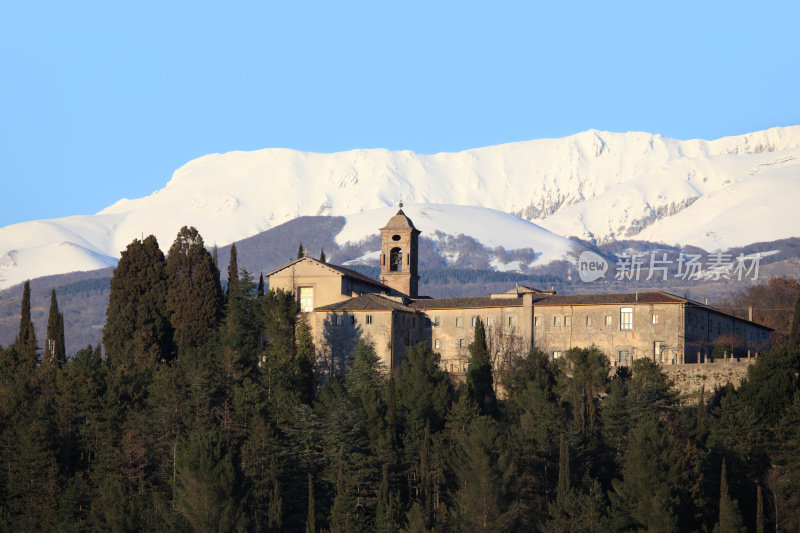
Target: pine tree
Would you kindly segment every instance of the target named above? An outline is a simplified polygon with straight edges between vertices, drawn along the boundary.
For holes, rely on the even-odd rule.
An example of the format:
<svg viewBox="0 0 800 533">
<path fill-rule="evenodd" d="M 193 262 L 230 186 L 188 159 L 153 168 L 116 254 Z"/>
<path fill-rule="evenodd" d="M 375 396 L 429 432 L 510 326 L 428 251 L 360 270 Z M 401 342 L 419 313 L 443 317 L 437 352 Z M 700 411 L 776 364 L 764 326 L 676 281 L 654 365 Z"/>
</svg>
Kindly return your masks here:
<svg viewBox="0 0 800 533">
<path fill-rule="evenodd" d="M 63 314 L 59 312 L 58 304 L 54 288 L 51 292 L 51 297 L 50 310 L 47 328 L 47 334 L 43 360 L 48 363 L 55 363 L 60 365 L 66 362 L 66 358 L 64 336 L 64 319 Z"/>
<path fill-rule="evenodd" d="M 597 347 L 593 346 L 589 348 L 573 348 L 567 351 L 564 357 L 558 360 L 563 370 L 561 377 L 561 388 L 563 399 L 572 405 L 573 417 L 575 427 L 580 433 L 594 431 L 598 426 L 597 413 L 597 402 L 607 383 L 610 365 L 606 356 Z"/>
<path fill-rule="evenodd" d="M 721 469 L 720 490 L 719 519 L 714 528 L 714 533 L 742 533 L 746 531 L 736 500 L 730 499 L 727 482 L 726 464 L 723 458 Z"/>
<path fill-rule="evenodd" d="M 321 263 L 326 263 L 326 256 L 323 248 L 321 251 L 320 258 L 321 259 L 319 259 Z"/>
<path fill-rule="evenodd" d="M 195 531 L 232 531 L 241 527 L 244 517 L 240 507 L 240 502 L 243 496 L 240 492 L 242 485 L 238 468 L 239 463 L 219 435 L 202 431 L 193 433 L 180 454 L 177 470 L 176 507 Z"/>
<path fill-rule="evenodd" d="M 474 330 L 474 341 L 469 345 L 470 358 L 468 370 L 466 376 L 466 380 L 470 396 L 479 408 L 482 414 L 490 414 L 494 412 L 495 402 L 495 396 L 493 385 L 492 364 L 487 345 L 485 329 L 482 320 L 478 317 Z"/>
<path fill-rule="evenodd" d="M 21 304 L 20 323 L 19 330 L 15 344 L 16 348 L 20 355 L 29 361 L 34 366 L 38 361 L 38 348 L 37 341 L 31 315 L 31 298 L 30 281 L 24 281 L 23 292 Z"/>
<path fill-rule="evenodd" d="M 142 241 L 134 239 L 122 253 L 110 283 L 109 303 L 106 312 L 106 324 L 102 332 L 106 355 L 114 366 L 128 366 L 136 362 L 149 365 L 172 356 L 172 328 L 169 321 L 167 307 L 167 279 L 165 259 L 154 236 L 150 235 Z"/>
<path fill-rule="evenodd" d="M 170 249 L 166 263 L 166 272 L 168 277 L 167 306 L 179 355 L 204 345 L 220 320 L 222 304 L 222 296 L 218 271 L 210 255 L 204 246 L 203 240 L 195 228 L 183 227 Z"/>
<path fill-rule="evenodd" d="M 610 495 L 613 504 L 618 513 L 629 516 L 638 527 L 656 531 L 678 531 L 678 521 L 676 512 L 683 481 L 681 469 L 681 452 L 669 431 L 660 424 L 654 416 L 642 420 L 631 432 L 627 451 L 624 457 L 622 471 L 622 481 L 612 480 L 614 491 Z"/>
<path fill-rule="evenodd" d="M 398 411 L 403 425 L 410 431 L 416 432 L 419 438 L 425 425 L 429 423 L 432 431 L 437 432 L 443 427 L 452 395 L 450 379 L 446 372 L 442 370 L 439 363 L 440 355 L 430 349 L 428 343 L 420 343 L 408 349 L 405 360 L 401 363 L 401 373 L 397 380 L 396 387 Z"/>
<path fill-rule="evenodd" d="M 456 496 L 461 527 L 462 531 L 481 531 L 492 532 L 502 529 L 508 496 L 509 466 L 503 445 L 493 419 L 485 416 L 478 416 L 471 424 L 465 439 L 459 444 L 454 461 L 454 470 L 457 477 L 459 489 Z"/>
<path fill-rule="evenodd" d="M 238 282 L 239 276 L 237 255 L 237 251 L 235 243 L 231 244 L 230 257 L 228 268 L 228 284 L 226 288 L 226 295 L 229 295 L 235 286 Z"/>
<path fill-rule="evenodd" d="M 299 246 L 297 254 L 297 259 L 299 259 L 305 256 L 304 248 L 303 247 L 302 243 L 300 243 Z"/>
</svg>

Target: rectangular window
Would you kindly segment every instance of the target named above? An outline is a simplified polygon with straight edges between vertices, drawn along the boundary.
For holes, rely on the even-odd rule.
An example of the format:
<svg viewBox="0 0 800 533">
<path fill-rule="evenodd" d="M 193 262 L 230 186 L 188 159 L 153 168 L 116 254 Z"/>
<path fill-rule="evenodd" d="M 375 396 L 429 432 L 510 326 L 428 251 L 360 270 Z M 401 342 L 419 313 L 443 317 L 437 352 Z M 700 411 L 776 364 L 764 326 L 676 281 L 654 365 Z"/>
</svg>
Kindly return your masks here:
<svg viewBox="0 0 800 533">
<path fill-rule="evenodd" d="M 472 319 L 472 326 L 473 328 L 476 327 L 478 319 L 478 317 L 477 316 L 473 316 Z"/>
<path fill-rule="evenodd" d="M 535 327 L 539 327 L 541 326 L 542 318 L 541 316 L 535 316 L 534 319 L 534 325 Z"/>
<path fill-rule="evenodd" d="M 605 318 L 605 325 L 613 325 L 613 317 L 610 315 L 606 315 Z"/>
<path fill-rule="evenodd" d="M 341 326 L 342 324 L 342 317 L 339 315 L 334 315 L 334 324 L 337 326 Z"/>
<path fill-rule="evenodd" d="M 366 315 L 366 324 L 370 325 L 371 323 L 372 325 L 372 315 Z"/>
<path fill-rule="evenodd" d="M 440 326 L 440 318 L 439 316 L 435 316 L 433 321 L 433 325 L 436 327 Z"/>
<path fill-rule="evenodd" d="M 554 316 L 553 319 L 553 326 L 556 327 L 560 327 L 561 325 L 561 317 L 559 316 Z"/>
<path fill-rule="evenodd" d="M 458 342 L 459 349 L 464 347 L 464 339 L 462 338 L 460 338 Z"/>
<path fill-rule="evenodd" d="M 571 325 L 571 317 L 569 316 L 565 316 L 564 319 L 564 326 L 566 327 L 570 327 Z"/>
<path fill-rule="evenodd" d="M 633 326 L 633 309 L 629 307 L 621 308 L 620 313 L 620 330 L 631 330 Z"/>
<path fill-rule="evenodd" d="M 313 287 L 299 287 L 300 307 L 300 312 L 309 312 L 313 311 Z"/>
<path fill-rule="evenodd" d="M 663 362 L 664 342 L 662 341 L 654 341 L 654 356 L 653 358 L 654 362 L 659 363 Z"/>
<path fill-rule="evenodd" d="M 435 349 L 437 349 L 437 350 L 441 348 L 441 343 L 440 339 L 435 339 L 434 344 Z"/>
<path fill-rule="evenodd" d="M 618 352 L 618 364 L 623 365 L 627 365 L 628 363 L 629 351 L 625 350 L 622 350 Z"/>
<path fill-rule="evenodd" d="M 492 317 L 486 317 L 486 324 L 487 328 L 492 326 Z"/>
<path fill-rule="evenodd" d="M 456 317 L 456 327 L 462 327 L 463 321 L 462 317 Z"/>
<path fill-rule="evenodd" d="M 657 314 L 653 314 L 652 317 L 652 324 L 657 324 L 659 320 L 659 315 Z"/>
<path fill-rule="evenodd" d="M 585 323 L 586 327 L 591 327 L 592 325 L 592 320 L 591 316 L 586 316 L 586 320 Z"/>
<path fill-rule="evenodd" d="M 514 317 L 510 316 L 508 318 L 508 325 L 509 327 L 513 327 L 513 318 Z"/>
<path fill-rule="evenodd" d="M 553 360 L 560 358 L 562 356 L 562 352 L 560 351 L 554 351 L 553 350 L 552 355 Z"/>
</svg>

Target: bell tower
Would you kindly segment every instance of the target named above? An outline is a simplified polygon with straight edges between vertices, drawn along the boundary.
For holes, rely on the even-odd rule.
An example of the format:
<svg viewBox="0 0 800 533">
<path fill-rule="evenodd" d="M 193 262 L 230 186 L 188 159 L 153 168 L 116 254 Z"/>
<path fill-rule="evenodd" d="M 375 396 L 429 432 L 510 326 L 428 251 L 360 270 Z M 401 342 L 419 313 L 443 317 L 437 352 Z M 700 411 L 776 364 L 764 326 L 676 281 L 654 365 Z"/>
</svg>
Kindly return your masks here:
<svg viewBox="0 0 800 533">
<path fill-rule="evenodd" d="M 415 228 L 412 222 L 402 211 L 403 204 L 399 203 L 400 210 L 388 222 L 385 227 L 381 228 L 382 244 L 380 260 L 380 281 L 395 290 L 412 298 L 418 298 L 418 283 L 419 277 L 417 272 L 418 236 L 421 232 Z"/>
</svg>

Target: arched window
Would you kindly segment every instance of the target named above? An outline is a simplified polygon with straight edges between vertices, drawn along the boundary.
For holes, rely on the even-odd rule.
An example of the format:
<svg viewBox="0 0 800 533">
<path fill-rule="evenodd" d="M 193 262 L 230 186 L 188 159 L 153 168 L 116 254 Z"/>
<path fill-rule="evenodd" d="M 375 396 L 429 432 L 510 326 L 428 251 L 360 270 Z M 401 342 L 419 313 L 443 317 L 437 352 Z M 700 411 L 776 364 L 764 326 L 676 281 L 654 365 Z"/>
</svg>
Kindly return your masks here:
<svg viewBox="0 0 800 533">
<path fill-rule="evenodd" d="M 402 271 L 402 252 L 400 248 L 396 247 L 391 249 L 390 254 L 390 271 Z"/>
</svg>

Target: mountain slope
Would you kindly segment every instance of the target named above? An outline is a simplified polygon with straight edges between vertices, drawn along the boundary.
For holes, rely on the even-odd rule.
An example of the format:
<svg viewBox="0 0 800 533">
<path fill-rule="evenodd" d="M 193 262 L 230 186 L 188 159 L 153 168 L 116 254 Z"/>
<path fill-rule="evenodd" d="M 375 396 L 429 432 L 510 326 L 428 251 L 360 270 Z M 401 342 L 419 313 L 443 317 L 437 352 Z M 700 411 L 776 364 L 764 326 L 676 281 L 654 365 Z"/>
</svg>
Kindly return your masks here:
<svg viewBox="0 0 800 533">
<path fill-rule="evenodd" d="M 351 215 L 401 202 L 482 206 L 518 216 L 556 234 L 603 242 L 634 238 L 695 245 L 712 250 L 800 235 L 800 218 L 791 216 L 789 208 L 800 204 L 800 125 L 709 141 L 681 141 L 644 133 L 585 132 L 560 139 L 535 140 L 450 153 L 423 155 L 405 151 L 359 150 L 323 155 L 280 149 L 207 155 L 181 166 L 164 188 L 143 199 L 121 200 L 95 215 L 22 223 L 0 229 L 0 287 L 6 287 L 30 277 L 108 266 L 133 238 L 153 233 L 166 249 L 182 225 L 196 225 L 209 246 L 243 239 L 302 215 Z M 516 235 L 499 233 L 496 242 L 507 249 L 514 249 L 509 239 Z"/>
</svg>

